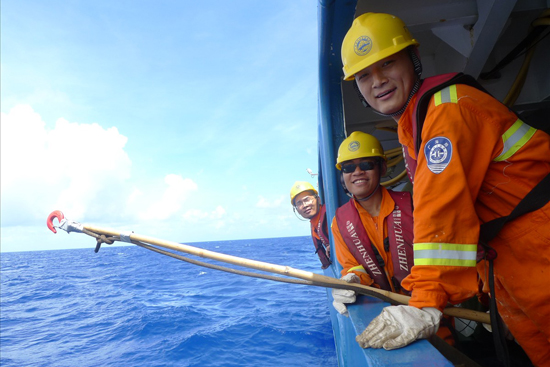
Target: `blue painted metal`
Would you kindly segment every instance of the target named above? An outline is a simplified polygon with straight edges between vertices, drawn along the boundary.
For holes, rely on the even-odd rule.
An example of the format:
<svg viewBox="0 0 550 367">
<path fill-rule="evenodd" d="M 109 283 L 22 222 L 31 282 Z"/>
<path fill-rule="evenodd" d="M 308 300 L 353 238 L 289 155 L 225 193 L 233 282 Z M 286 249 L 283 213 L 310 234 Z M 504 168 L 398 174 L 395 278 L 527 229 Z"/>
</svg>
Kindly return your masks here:
<svg viewBox="0 0 550 367">
<path fill-rule="evenodd" d="M 340 87 L 341 77 L 341 63 L 339 50 L 346 30 L 352 22 L 355 9 L 355 1 L 321 1 L 319 3 L 319 136 L 319 146 L 320 162 L 319 173 L 321 195 L 326 206 L 328 218 L 333 218 L 336 208 L 346 199 L 338 197 L 339 180 L 334 168 L 335 154 L 339 145 L 344 138 L 343 112 Z M 338 314 L 332 306 L 332 297 L 330 289 L 327 289 L 327 296 L 335 341 L 339 367 L 364 365 L 365 360 L 361 349 L 355 341 L 355 329 L 350 319 L 345 318 Z M 333 264 L 330 268 L 325 270 L 325 275 L 338 278 L 340 271 L 333 250 L 331 254 Z M 338 52 L 334 52 L 336 48 Z"/>
<path fill-rule="evenodd" d="M 347 199 L 343 191 L 337 189 L 340 187 L 339 178 L 335 170 L 336 154 L 338 147 L 345 137 L 343 115 L 342 96 L 340 87 L 342 79 L 342 65 L 340 55 L 341 44 L 347 30 L 352 23 L 356 5 L 356 1 L 346 1 L 338 0 L 326 1 L 320 0 L 319 5 L 319 142 L 321 164 L 320 168 L 323 172 L 323 187 L 328 188 L 325 192 L 324 202 L 327 207 L 327 215 L 332 218 L 337 207 L 344 203 Z"/>
<path fill-rule="evenodd" d="M 390 366 L 394 367 L 399 366 L 454 366 L 444 357 L 426 340 L 420 340 L 406 347 L 390 351 L 382 349 L 362 349 L 365 361 L 360 364 L 343 364 L 346 366 Z M 355 328 L 356 335 L 360 334 L 368 325 L 373 318 L 379 315 L 383 308 L 389 306 L 389 304 L 372 297 L 364 296 L 359 296 L 356 302 L 348 307 L 351 322 Z"/>
<path fill-rule="evenodd" d="M 319 0 L 319 7 L 319 132 L 319 165 L 320 193 L 326 205 L 328 218 L 333 218 L 337 207 L 343 204 L 349 199 L 341 188 L 335 166 L 337 149 L 345 137 L 341 87 L 342 75 L 342 67 L 340 55 L 341 43 L 353 20 L 357 1 L 333 0 Z M 391 351 L 376 349 L 361 349 L 354 338 L 363 331 L 373 318 L 379 314 L 382 308 L 389 305 L 372 297 L 360 296 L 355 304 L 348 306 L 350 317 L 345 317 L 337 313 L 332 306 L 331 290 L 327 288 L 327 296 L 338 357 L 339 367 L 374 366 L 452 366 L 452 363 L 447 360 L 425 340 L 416 342 L 404 348 Z M 333 265 L 324 271 L 325 275 L 340 278 L 341 268 L 335 258 L 335 251 L 331 253 Z"/>
<path fill-rule="evenodd" d="M 368 325 L 372 319 L 379 315 L 383 307 L 389 306 L 389 304 L 373 297 L 363 296 L 358 296 L 356 303 L 348 306 L 349 317 L 343 316 L 336 312 L 332 304 L 333 300 L 331 290 L 327 288 L 327 296 L 338 358 L 339 367 L 353 367 L 357 366 L 378 367 L 388 366 L 397 367 L 422 366 L 449 367 L 454 365 L 444 357 L 426 340 L 420 340 L 404 348 L 388 351 L 381 349 L 362 349 L 355 339 Z M 334 271 L 334 266 L 325 270 L 325 276 L 340 277 Z"/>
</svg>

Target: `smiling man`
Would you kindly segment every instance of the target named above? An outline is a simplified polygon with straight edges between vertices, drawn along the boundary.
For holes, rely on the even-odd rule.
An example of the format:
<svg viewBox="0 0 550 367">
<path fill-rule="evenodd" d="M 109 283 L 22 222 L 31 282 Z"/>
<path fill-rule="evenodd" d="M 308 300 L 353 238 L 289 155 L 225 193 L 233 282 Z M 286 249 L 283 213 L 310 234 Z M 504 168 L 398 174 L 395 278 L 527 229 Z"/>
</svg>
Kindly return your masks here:
<svg viewBox="0 0 550 367">
<path fill-rule="evenodd" d="M 337 209 L 332 226 L 336 256 L 343 269 L 341 273 L 344 280 L 380 288 L 385 290 L 408 294 L 401 286 L 401 281 L 409 274 L 413 264 L 413 239 L 412 202 L 410 193 L 387 190 L 380 183 L 381 178 L 386 172 L 386 158 L 381 144 L 374 136 L 361 132 L 354 132 L 339 146 L 336 168 L 341 171 L 341 181 L 345 191 L 351 196 L 350 201 Z M 346 303 L 354 303 L 356 298 L 354 291 L 333 289 L 334 305 L 335 309 L 342 314 L 347 315 Z"/>
<path fill-rule="evenodd" d="M 548 284 L 550 273 L 550 204 L 543 194 L 550 175 L 550 136 L 544 132 L 528 125 L 506 106 L 463 77 L 452 78 L 448 74 L 421 79 L 422 67 L 418 54 L 418 44 L 402 20 L 390 14 L 366 13 L 356 18 L 343 40 L 341 52 L 345 80 L 356 83 L 364 102 L 380 114 L 391 117 L 398 123 L 398 138 L 403 147 L 410 178 L 414 185 L 414 268 L 402 284 L 411 294 L 409 306 L 388 306 L 374 319 L 357 340 L 362 347 L 393 349 L 408 345 L 417 339 L 428 338 L 436 331 L 443 310 L 449 303 L 458 304 L 479 293 L 480 281 L 484 293 L 490 293 L 492 304 L 493 330 L 502 328 L 496 310 L 535 366 L 550 366 L 550 288 Z M 359 191 L 359 187 L 367 186 L 368 175 L 363 171 L 365 181 L 360 182 L 356 171 L 343 178 L 361 198 L 368 190 Z M 526 203 L 522 215 L 505 223 L 509 216 L 528 193 L 530 202 L 539 206 Z"/>
<path fill-rule="evenodd" d="M 310 183 L 302 181 L 296 181 L 292 187 L 290 193 L 291 202 L 294 211 L 304 218 L 310 220 L 311 228 L 311 233 L 315 248 L 315 252 L 318 256 L 322 264 L 322 269 L 326 269 L 331 264 L 330 257 L 330 246 L 326 216 L 325 206 L 320 203 L 320 199 L 317 191 Z"/>
</svg>

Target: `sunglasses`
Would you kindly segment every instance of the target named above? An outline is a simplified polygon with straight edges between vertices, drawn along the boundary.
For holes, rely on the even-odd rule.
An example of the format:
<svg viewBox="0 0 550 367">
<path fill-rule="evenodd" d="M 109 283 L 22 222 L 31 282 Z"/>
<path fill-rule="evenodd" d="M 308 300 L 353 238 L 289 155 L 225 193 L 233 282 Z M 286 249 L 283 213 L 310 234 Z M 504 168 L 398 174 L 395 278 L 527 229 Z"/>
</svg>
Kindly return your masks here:
<svg viewBox="0 0 550 367">
<path fill-rule="evenodd" d="M 360 169 L 362 171 L 368 171 L 374 169 L 375 165 L 376 165 L 375 162 L 371 161 L 363 161 L 357 164 L 353 163 L 341 164 L 341 168 L 344 173 L 353 173 L 356 169 L 358 165 Z"/>
</svg>

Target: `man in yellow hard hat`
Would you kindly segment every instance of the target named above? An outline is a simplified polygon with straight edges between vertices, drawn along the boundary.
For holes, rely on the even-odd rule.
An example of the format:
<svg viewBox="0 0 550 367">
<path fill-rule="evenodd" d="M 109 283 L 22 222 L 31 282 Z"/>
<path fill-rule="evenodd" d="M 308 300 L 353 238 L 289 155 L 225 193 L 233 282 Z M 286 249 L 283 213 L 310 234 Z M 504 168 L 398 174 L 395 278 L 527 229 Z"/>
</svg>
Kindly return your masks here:
<svg viewBox="0 0 550 367">
<path fill-rule="evenodd" d="M 315 252 L 318 256 L 322 264 L 322 269 L 326 269 L 331 264 L 330 257 L 330 244 L 329 240 L 325 206 L 321 204 L 318 192 L 309 182 L 301 181 L 296 181 L 292 187 L 290 193 L 291 203 L 294 211 L 304 218 L 310 221 L 311 227 L 311 233 L 315 248 Z"/>
<path fill-rule="evenodd" d="M 412 292 L 409 306 L 387 306 L 357 339 L 362 347 L 393 349 L 402 347 L 417 339 L 430 337 L 436 331 L 444 308 L 449 303 L 458 304 L 478 294 L 478 284 L 481 279 L 484 293 L 490 293 L 494 312 L 498 301 L 498 312 L 513 335 L 536 366 L 550 365 L 550 265 L 550 205 L 540 185 L 546 184 L 550 170 L 550 135 L 528 125 L 509 109 L 466 78 L 446 75 L 420 79 L 422 69 L 417 50 L 419 45 L 399 18 L 388 14 L 368 13 L 356 18 L 343 40 L 341 53 L 345 80 L 354 81 L 366 104 L 382 115 L 390 116 L 397 122 L 399 141 L 403 146 L 410 179 L 414 186 L 414 266 L 410 274 L 402 283 L 403 287 Z M 519 204 L 528 208 L 503 226 L 491 227 L 497 219 L 506 218 Z M 529 193 L 534 193 L 539 200 L 521 201 Z M 495 320 L 492 330 L 498 330 L 501 325 Z"/>
<path fill-rule="evenodd" d="M 399 192 L 387 189 L 381 185 L 381 178 L 385 175 L 387 167 L 384 151 L 379 141 L 372 135 L 357 131 L 352 133 L 341 144 L 338 150 L 336 168 L 341 171 L 341 180 L 343 188 L 351 198 L 349 202 L 338 208 L 331 225 L 336 256 L 342 268 L 342 279 L 351 283 L 359 283 L 389 291 L 408 295 L 411 293 L 402 287 L 401 282 L 409 275 L 413 265 L 413 211 L 412 198 L 410 192 Z M 332 293 L 334 300 L 333 305 L 340 314 L 347 315 L 347 309 L 345 305 L 356 301 L 355 292 L 350 290 L 333 289 Z M 453 346 L 454 339 L 448 327 L 438 329 L 437 335 Z"/>
<path fill-rule="evenodd" d="M 387 189 L 381 185 L 381 179 L 386 173 L 386 157 L 379 141 L 372 135 L 356 131 L 343 141 L 338 150 L 336 168 L 341 171 L 342 186 L 351 199 L 337 210 L 331 226 L 333 237 L 336 257 L 342 268 L 341 275 L 344 280 L 403 294 L 409 293 L 401 287 L 401 281 L 409 274 L 413 264 L 413 211 L 411 194 L 407 192 L 395 192 Z M 347 315 L 346 303 L 355 303 L 355 292 L 348 290 L 333 289 L 334 308 L 342 314 Z"/>
</svg>

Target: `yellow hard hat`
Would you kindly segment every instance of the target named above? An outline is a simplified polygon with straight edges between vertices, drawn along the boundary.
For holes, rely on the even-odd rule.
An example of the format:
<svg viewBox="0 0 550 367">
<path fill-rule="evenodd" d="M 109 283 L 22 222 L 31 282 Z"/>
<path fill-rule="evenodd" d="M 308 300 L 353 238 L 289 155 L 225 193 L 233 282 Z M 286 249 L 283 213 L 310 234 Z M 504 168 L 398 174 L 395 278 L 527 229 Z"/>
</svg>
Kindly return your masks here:
<svg viewBox="0 0 550 367">
<path fill-rule="evenodd" d="M 309 182 L 301 181 L 296 181 L 292 187 L 290 193 L 291 204 L 294 205 L 294 198 L 301 193 L 305 191 L 312 191 L 317 195 L 319 194 L 318 193 L 316 189 Z"/>
<path fill-rule="evenodd" d="M 355 74 L 367 67 L 410 46 L 419 46 L 419 44 L 412 36 L 402 20 L 390 14 L 378 13 L 367 13 L 358 17 L 354 20 L 343 41 L 341 51 L 344 75 L 344 80 L 353 80 Z"/>
<path fill-rule="evenodd" d="M 341 143 L 338 152 L 336 168 L 341 171 L 341 163 L 347 161 L 359 158 L 372 157 L 380 157 L 386 160 L 385 154 L 381 144 L 376 137 L 366 133 L 358 131 L 355 131 Z"/>
</svg>

